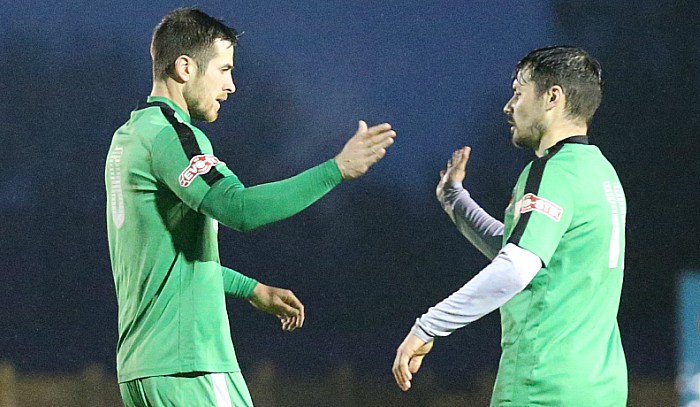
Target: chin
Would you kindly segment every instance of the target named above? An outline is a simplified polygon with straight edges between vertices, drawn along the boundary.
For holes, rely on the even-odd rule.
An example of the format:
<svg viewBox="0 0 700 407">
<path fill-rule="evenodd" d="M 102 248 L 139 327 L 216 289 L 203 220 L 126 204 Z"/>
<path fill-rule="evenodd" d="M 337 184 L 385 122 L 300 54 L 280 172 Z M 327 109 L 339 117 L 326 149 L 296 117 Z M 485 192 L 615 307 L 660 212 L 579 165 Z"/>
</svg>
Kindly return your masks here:
<svg viewBox="0 0 700 407">
<path fill-rule="evenodd" d="M 515 147 L 520 148 L 531 148 L 531 140 L 525 137 L 519 137 L 515 132 L 512 137 L 512 143 Z"/>
<path fill-rule="evenodd" d="M 192 116 L 193 119 L 199 120 L 211 123 L 212 122 L 216 121 L 218 117 L 218 112 L 211 110 L 213 111 L 194 114 Z"/>
</svg>

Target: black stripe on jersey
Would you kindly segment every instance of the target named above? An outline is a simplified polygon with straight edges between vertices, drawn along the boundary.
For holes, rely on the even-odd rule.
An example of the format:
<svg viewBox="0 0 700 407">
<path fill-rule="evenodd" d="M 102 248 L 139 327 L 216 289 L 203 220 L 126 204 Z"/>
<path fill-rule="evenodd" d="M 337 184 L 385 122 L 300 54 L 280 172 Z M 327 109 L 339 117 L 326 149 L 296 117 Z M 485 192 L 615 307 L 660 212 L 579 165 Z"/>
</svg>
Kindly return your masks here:
<svg viewBox="0 0 700 407">
<path fill-rule="evenodd" d="M 523 195 L 530 193 L 537 195 L 542 180 L 543 174 L 547 161 L 555 155 L 567 143 L 589 145 L 588 136 L 583 135 L 579 135 L 569 137 L 560 141 L 550 148 L 546 155 L 534 161 L 529 172 Z M 520 217 L 512 233 L 507 242 L 518 245 L 527 225 L 532 212 L 527 212 Z"/>
<path fill-rule="evenodd" d="M 523 195 L 530 193 L 537 195 L 542 180 L 543 174 L 547 161 L 562 149 L 564 143 L 560 142 L 551 148 L 550 149 L 547 155 L 539 158 L 533 162 L 528 175 Z M 508 240 L 508 243 L 512 243 L 518 246 L 530 218 L 532 211 L 521 214 L 519 219 Z M 580 142 L 578 141 L 572 141 L 573 142 Z"/>
<path fill-rule="evenodd" d="M 175 130 L 188 160 L 192 160 L 193 157 L 203 154 L 194 134 L 191 128 L 185 124 L 177 120 L 174 110 L 164 102 L 149 102 L 138 107 L 142 108 L 155 106 L 159 107 L 162 113 Z M 208 173 L 201 175 L 202 179 L 210 186 L 212 186 L 225 176 L 213 166 Z"/>
</svg>

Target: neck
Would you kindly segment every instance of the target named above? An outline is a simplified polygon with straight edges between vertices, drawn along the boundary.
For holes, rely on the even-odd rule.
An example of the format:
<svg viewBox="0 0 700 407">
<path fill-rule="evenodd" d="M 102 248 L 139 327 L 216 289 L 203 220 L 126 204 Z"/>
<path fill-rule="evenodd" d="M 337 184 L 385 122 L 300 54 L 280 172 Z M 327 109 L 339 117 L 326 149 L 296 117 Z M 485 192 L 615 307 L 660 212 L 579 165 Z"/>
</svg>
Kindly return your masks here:
<svg viewBox="0 0 700 407">
<path fill-rule="evenodd" d="M 536 149 L 535 154 L 539 157 L 545 156 L 545 151 L 564 139 L 574 136 L 587 134 L 588 125 L 576 122 L 567 121 L 559 124 L 549 126 L 541 139 L 539 147 Z"/>
<path fill-rule="evenodd" d="M 183 84 L 178 83 L 169 78 L 165 80 L 155 80 L 153 86 L 150 96 L 157 97 L 165 97 L 172 101 L 182 109 L 185 113 L 189 115 L 188 107 L 183 94 Z"/>
</svg>

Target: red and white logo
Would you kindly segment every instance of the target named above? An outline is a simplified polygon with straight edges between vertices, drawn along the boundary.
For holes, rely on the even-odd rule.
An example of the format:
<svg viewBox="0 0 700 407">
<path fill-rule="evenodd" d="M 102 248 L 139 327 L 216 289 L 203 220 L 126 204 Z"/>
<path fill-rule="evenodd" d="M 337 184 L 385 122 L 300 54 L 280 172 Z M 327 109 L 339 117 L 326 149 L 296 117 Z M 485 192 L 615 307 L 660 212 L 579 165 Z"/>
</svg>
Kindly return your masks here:
<svg viewBox="0 0 700 407">
<path fill-rule="evenodd" d="M 520 207 L 518 211 L 516 207 L 516 212 L 522 214 L 533 211 L 539 212 L 549 217 L 557 222 L 560 221 L 563 212 L 562 208 L 546 199 L 539 197 L 529 192 L 528 194 L 524 195 L 520 202 Z"/>
<path fill-rule="evenodd" d="M 219 159 L 212 155 L 198 155 L 191 158 L 189 166 L 179 175 L 179 184 L 183 187 L 188 187 L 197 176 L 207 174 L 211 169 L 211 168 L 220 163 Z"/>
</svg>

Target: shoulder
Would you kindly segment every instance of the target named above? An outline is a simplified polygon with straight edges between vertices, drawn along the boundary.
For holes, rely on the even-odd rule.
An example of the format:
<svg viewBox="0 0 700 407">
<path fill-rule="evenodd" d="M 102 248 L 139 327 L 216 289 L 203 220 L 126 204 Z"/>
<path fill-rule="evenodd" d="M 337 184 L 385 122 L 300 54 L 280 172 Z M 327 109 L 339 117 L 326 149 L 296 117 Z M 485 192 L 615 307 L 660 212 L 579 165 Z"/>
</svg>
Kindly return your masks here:
<svg viewBox="0 0 700 407">
<path fill-rule="evenodd" d="M 602 157 L 597 147 L 588 145 L 576 145 L 571 148 L 564 148 L 552 154 L 543 157 L 535 161 L 535 163 L 546 169 L 547 175 L 554 175 L 571 179 L 581 177 L 585 177 L 593 167 L 597 166 L 596 162 L 599 162 Z"/>
<path fill-rule="evenodd" d="M 194 144 L 209 147 L 212 145 L 204 132 L 194 125 L 186 122 L 180 121 L 179 119 L 167 118 L 163 116 L 163 120 L 158 122 L 157 131 L 153 132 L 157 141 L 177 140 L 183 144 Z"/>
</svg>

